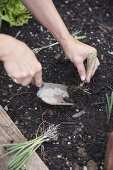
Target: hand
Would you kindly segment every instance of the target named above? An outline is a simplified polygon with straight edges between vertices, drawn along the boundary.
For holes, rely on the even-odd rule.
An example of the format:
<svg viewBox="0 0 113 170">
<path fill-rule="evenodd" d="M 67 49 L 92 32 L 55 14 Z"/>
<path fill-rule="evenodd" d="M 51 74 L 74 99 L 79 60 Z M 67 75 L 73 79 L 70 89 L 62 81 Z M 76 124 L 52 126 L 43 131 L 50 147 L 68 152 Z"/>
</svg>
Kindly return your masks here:
<svg viewBox="0 0 113 170">
<path fill-rule="evenodd" d="M 62 46 L 66 55 L 77 68 L 78 71 L 81 79 L 83 81 L 87 81 L 85 82 L 89 83 L 92 77 L 100 64 L 99 61 L 97 57 L 97 53 L 96 49 L 77 40 L 76 40 L 71 36 L 70 36 L 67 41 L 62 42 Z M 86 60 L 87 58 L 87 62 L 90 63 L 90 64 L 87 71 L 86 70 L 84 64 L 84 60 Z M 88 62 L 91 61 L 93 62 Z M 93 57 L 93 61 L 92 59 Z"/>
<path fill-rule="evenodd" d="M 42 69 L 41 65 L 38 61 L 36 57 L 30 48 L 24 43 L 9 36 L 8 37 L 8 42 L 11 42 L 4 48 L 7 48 L 7 50 L 1 58 L 3 60 L 5 69 L 8 75 L 15 83 L 23 85 L 23 86 L 27 86 L 32 80 L 33 78 L 35 81 L 35 85 L 39 87 L 42 83 Z"/>
</svg>

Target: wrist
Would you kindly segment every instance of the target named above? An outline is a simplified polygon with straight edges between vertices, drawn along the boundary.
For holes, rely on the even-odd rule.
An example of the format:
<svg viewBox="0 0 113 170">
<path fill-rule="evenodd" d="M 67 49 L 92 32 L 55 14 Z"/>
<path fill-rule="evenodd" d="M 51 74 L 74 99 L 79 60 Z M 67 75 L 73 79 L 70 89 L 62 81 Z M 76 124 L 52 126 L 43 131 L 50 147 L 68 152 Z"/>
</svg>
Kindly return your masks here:
<svg viewBox="0 0 113 170">
<path fill-rule="evenodd" d="M 77 40 L 70 34 L 71 35 L 63 39 L 62 40 L 62 44 L 61 45 L 64 51 L 66 56 L 71 60 L 72 63 L 73 61 L 73 55 L 72 51 L 77 51 L 78 45 L 80 42 Z"/>
<path fill-rule="evenodd" d="M 14 41 L 16 40 L 12 37 L 8 35 L 2 34 L 0 34 L 0 60 L 4 61 L 6 57 L 6 55 L 7 57 L 9 53 L 12 53 L 10 52 L 16 48 L 16 41 L 18 40 Z"/>
<path fill-rule="evenodd" d="M 71 45 L 72 45 L 74 41 L 74 44 L 76 40 L 73 38 L 71 34 L 69 36 L 63 37 L 62 38 L 60 43 L 64 51 L 65 52 L 69 50 Z"/>
<path fill-rule="evenodd" d="M 71 38 L 72 36 L 71 37 L 70 32 L 68 35 L 68 32 L 66 36 L 66 34 L 60 36 L 59 38 L 59 42 L 63 49 L 65 47 L 67 43 Z"/>
</svg>

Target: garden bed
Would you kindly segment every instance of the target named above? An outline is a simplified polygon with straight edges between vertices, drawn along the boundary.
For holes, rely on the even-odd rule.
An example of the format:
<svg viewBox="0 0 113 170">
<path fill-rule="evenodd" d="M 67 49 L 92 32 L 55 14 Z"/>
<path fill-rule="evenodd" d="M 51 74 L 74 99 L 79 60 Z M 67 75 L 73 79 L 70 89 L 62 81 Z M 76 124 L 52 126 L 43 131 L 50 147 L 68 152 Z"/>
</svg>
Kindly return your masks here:
<svg viewBox="0 0 113 170">
<path fill-rule="evenodd" d="M 92 80 L 90 84 L 87 84 L 81 89 L 76 90 L 70 89 L 70 93 L 75 105 L 73 106 L 51 106 L 44 103 L 36 97 L 37 88 L 33 86 L 22 87 L 13 83 L 11 79 L 9 79 L 3 67 L 2 62 L 0 65 L 0 104 L 8 111 L 9 115 L 27 139 L 34 138 L 39 125 L 44 121 L 46 121 L 41 125 L 42 129 L 49 124 L 60 124 L 59 136 L 58 141 L 45 144 L 38 152 L 50 170 L 70 170 L 72 166 L 76 168 L 75 162 L 81 167 L 88 166 L 89 161 L 93 160 L 93 164 L 99 168 L 97 169 L 103 169 L 103 164 L 107 139 L 109 134 L 113 128 L 113 116 L 111 115 L 109 123 L 107 123 L 106 106 L 107 103 L 106 98 L 106 94 L 110 95 L 113 87 L 113 47 L 113 26 L 112 22 L 113 14 L 113 2 L 109 0 L 100 1 L 102 0 L 95 1 L 91 0 L 67 0 L 63 1 L 57 0 L 55 2 L 57 8 L 70 31 L 73 32 L 77 30 L 81 30 L 80 35 L 86 35 L 84 42 L 93 46 L 98 50 L 98 55 L 101 65 Z M 48 82 L 59 83 L 76 86 L 80 84 L 80 80 L 77 71 L 71 62 L 65 59 L 63 52 L 59 45 L 57 45 L 51 48 L 41 51 L 37 56 L 43 67 L 43 81 Z M 17 38 L 27 43 L 32 49 L 56 42 L 55 40 L 49 32 L 40 24 L 35 19 L 31 19 L 28 24 L 21 27 L 10 27 L 4 22 L 2 26 L 1 32 L 9 34 L 13 36 L 17 36 Z M 88 88 L 88 94 L 84 89 Z M 80 112 L 81 114 L 74 115 Z"/>
</svg>

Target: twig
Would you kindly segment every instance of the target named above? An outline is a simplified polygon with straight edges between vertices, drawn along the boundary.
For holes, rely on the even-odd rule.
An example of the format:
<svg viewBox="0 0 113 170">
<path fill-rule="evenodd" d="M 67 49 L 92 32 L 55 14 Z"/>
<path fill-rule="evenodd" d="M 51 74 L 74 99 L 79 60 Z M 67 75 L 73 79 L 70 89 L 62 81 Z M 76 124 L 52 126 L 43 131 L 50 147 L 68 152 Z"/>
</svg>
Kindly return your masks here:
<svg viewBox="0 0 113 170">
<path fill-rule="evenodd" d="M 47 123 L 46 121 L 43 121 L 43 122 L 42 121 L 38 127 L 38 129 L 36 133 L 36 137 L 38 137 L 41 125 L 45 124 L 44 123 L 44 122 Z M 41 131 L 44 132 L 44 129 Z"/>
<path fill-rule="evenodd" d="M 91 94 L 91 93 L 87 91 L 89 89 L 84 89 L 80 88 L 80 91 L 81 89 L 84 93 Z"/>
<path fill-rule="evenodd" d="M 68 161 L 71 166 L 73 165 L 71 161 L 67 160 L 69 159 L 62 156 L 60 157 L 52 157 L 52 159 L 61 159 L 66 161 L 67 162 Z"/>
<path fill-rule="evenodd" d="M 49 48 L 58 44 L 59 44 L 59 42 L 55 42 L 55 43 L 48 45 L 43 46 L 40 48 L 34 48 L 33 51 L 35 54 L 39 53 L 40 51 L 44 49 Z M 79 40 L 82 39 L 86 38 L 86 36 L 78 36 L 78 34 L 82 31 L 75 31 L 72 35 L 74 38 Z"/>
<path fill-rule="evenodd" d="M 44 116 L 47 112 L 47 108 L 42 114 L 42 119 L 41 117 L 42 121 L 40 125 L 39 125 L 36 135 L 37 137 L 40 130 L 41 124 L 42 126 L 42 134 L 44 132 L 45 128 L 45 127 L 44 123 L 48 123 L 49 124 L 45 119 L 44 121 Z M 41 151 L 40 149 L 41 154 L 40 152 L 42 160 L 45 162 L 46 162 L 45 154 L 44 145 L 41 145 Z"/>
<path fill-rule="evenodd" d="M 91 103 L 92 106 L 96 105 L 100 105 L 105 103 L 104 100 L 103 102 L 99 102 Z"/>
<path fill-rule="evenodd" d="M 83 82 L 84 83 L 80 83 L 80 85 L 76 86 L 74 89 L 74 91 L 77 91 L 78 89 L 84 92 L 85 93 L 92 94 L 87 90 L 89 89 L 83 89 L 83 87 L 85 83 Z"/>
<path fill-rule="evenodd" d="M 36 94 L 33 92 L 20 92 L 22 93 L 17 93 L 10 97 L 9 100 L 12 100 L 14 97 L 19 96 L 25 94 Z"/>
<path fill-rule="evenodd" d="M 41 148 L 41 158 L 45 163 L 46 161 L 45 155 L 47 154 L 45 154 L 44 145 L 42 143 Z"/>
<path fill-rule="evenodd" d="M 34 48 L 33 51 L 35 54 L 39 53 L 40 51 L 44 49 L 49 48 L 58 44 L 59 44 L 59 42 L 55 42 L 55 43 L 48 45 L 43 46 L 39 48 Z"/>
<path fill-rule="evenodd" d="M 78 123 L 74 122 L 61 122 L 62 125 L 76 125 Z"/>
<path fill-rule="evenodd" d="M 21 32 L 21 30 L 19 30 L 15 36 L 15 38 L 17 38 Z"/>
</svg>

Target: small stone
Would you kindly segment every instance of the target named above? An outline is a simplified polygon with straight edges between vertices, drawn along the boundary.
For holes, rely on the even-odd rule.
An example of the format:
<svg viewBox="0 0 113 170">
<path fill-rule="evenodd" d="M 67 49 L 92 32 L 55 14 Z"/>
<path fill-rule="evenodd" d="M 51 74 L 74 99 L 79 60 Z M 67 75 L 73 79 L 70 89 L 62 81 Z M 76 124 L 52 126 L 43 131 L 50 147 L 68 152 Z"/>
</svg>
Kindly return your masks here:
<svg viewBox="0 0 113 170">
<path fill-rule="evenodd" d="M 42 26 L 40 26 L 40 31 L 43 32 L 44 31 Z"/>
<path fill-rule="evenodd" d="M 79 134 L 79 137 L 82 138 L 82 136 L 83 135 Z"/>
<path fill-rule="evenodd" d="M 71 145 L 71 142 L 66 143 L 69 145 Z"/>
<path fill-rule="evenodd" d="M 100 42 L 100 39 L 97 39 L 97 42 Z"/>
<path fill-rule="evenodd" d="M 79 148 L 78 151 L 79 156 L 82 157 L 86 157 L 87 155 L 85 148 Z"/>
<path fill-rule="evenodd" d="M 91 12 L 92 12 L 92 8 L 90 7 L 87 9 Z"/>
<path fill-rule="evenodd" d="M 89 20 L 93 23 L 95 22 L 93 19 Z"/>
<path fill-rule="evenodd" d="M 77 131 L 80 132 L 82 131 L 82 128 L 78 127 L 80 128 L 77 128 Z"/>
<path fill-rule="evenodd" d="M 75 162 L 74 161 L 72 168 L 72 170 L 80 170 L 80 166 Z"/>
<path fill-rule="evenodd" d="M 57 54 L 55 57 L 56 60 L 59 60 L 61 58 L 61 54 Z"/>
<path fill-rule="evenodd" d="M 62 155 L 57 155 L 57 158 L 62 158 Z"/>
<path fill-rule="evenodd" d="M 88 136 L 89 139 L 91 139 L 91 136 Z"/>
<path fill-rule="evenodd" d="M 3 108 L 7 111 L 8 111 L 8 107 L 7 105 Z"/>
<path fill-rule="evenodd" d="M 15 123 L 15 125 L 18 125 L 18 119 Z"/>
<path fill-rule="evenodd" d="M 66 163 L 69 167 L 70 163 L 67 161 L 66 162 Z"/>
<path fill-rule="evenodd" d="M 81 116 L 86 113 L 83 109 L 82 111 L 79 112 L 74 114 L 72 117 L 75 118 L 77 118 Z"/>
<path fill-rule="evenodd" d="M 87 166 L 87 170 L 98 170 L 98 168 L 97 163 L 93 160 L 89 160 L 86 165 Z"/>
<path fill-rule="evenodd" d="M 65 2 L 66 4 L 70 2 L 67 0 Z"/>
<path fill-rule="evenodd" d="M 9 88 L 10 88 L 14 87 L 13 86 L 11 83 L 9 86 L 8 84 Z"/>
<path fill-rule="evenodd" d="M 107 77 L 104 75 L 102 75 L 103 80 L 105 78 Z"/>
<path fill-rule="evenodd" d="M 88 170 L 86 166 L 85 167 L 84 165 L 83 170 Z"/>
<path fill-rule="evenodd" d="M 29 116 L 28 115 L 27 120 L 31 120 L 31 117 Z"/>
<path fill-rule="evenodd" d="M 59 145 L 59 142 L 54 143 L 57 145 Z"/>
<path fill-rule="evenodd" d="M 113 55 L 113 51 L 108 51 L 109 54 Z"/>
<path fill-rule="evenodd" d="M 26 165 L 23 165 L 21 168 L 21 170 L 26 170 Z"/>
</svg>

